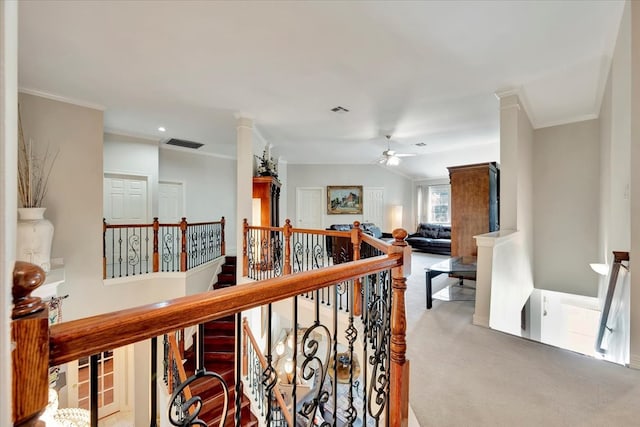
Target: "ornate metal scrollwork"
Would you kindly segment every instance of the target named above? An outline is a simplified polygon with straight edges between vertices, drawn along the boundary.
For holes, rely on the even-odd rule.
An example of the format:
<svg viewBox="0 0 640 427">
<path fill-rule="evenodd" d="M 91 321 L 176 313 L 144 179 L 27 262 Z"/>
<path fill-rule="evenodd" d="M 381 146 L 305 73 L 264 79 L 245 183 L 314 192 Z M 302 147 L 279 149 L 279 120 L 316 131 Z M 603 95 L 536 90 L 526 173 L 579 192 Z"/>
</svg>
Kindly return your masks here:
<svg viewBox="0 0 640 427">
<path fill-rule="evenodd" d="M 315 244 L 313 247 L 312 251 L 313 255 L 313 268 L 317 269 L 325 266 L 325 260 L 324 256 L 325 252 L 325 248 L 320 244 Z"/>
<path fill-rule="evenodd" d="M 293 268 L 293 272 L 297 272 L 304 271 L 304 265 L 303 261 L 304 249 L 302 242 L 296 241 L 293 246 L 293 258 L 294 260 L 292 268 Z"/>
<path fill-rule="evenodd" d="M 308 381 L 313 379 L 313 386 L 315 393 L 311 399 L 303 403 L 299 413 L 304 418 L 306 426 L 312 426 L 316 410 L 326 403 L 329 398 L 329 393 L 323 386 L 327 375 L 331 349 L 328 344 L 332 341 L 330 332 L 325 326 L 316 321 L 314 325 L 306 330 L 302 338 L 302 348 L 304 359 L 301 368 L 301 375 L 304 380 Z M 323 361 L 318 355 L 319 343 L 312 335 L 317 333 L 325 335 L 326 350 Z M 320 425 L 320 427 L 331 426 L 326 421 Z"/>
<path fill-rule="evenodd" d="M 368 305 L 368 313 L 366 329 L 366 337 L 371 347 L 372 353 L 369 357 L 368 363 L 371 367 L 371 380 L 369 387 L 368 400 L 367 404 L 370 415 L 379 421 L 385 409 L 388 400 L 390 371 L 389 366 L 389 359 L 391 328 L 390 320 L 391 310 L 390 276 L 387 270 L 378 274 L 377 280 L 369 285 L 375 290 L 370 297 Z"/>
<path fill-rule="evenodd" d="M 275 276 L 282 276 L 282 255 L 283 257 L 282 243 L 277 235 L 271 238 L 271 252 L 273 255 L 273 260 L 272 265 Z"/>
<path fill-rule="evenodd" d="M 347 419 L 347 422 L 350 426 L 354 424 L 358 416 L 357 409 L 354 404 L 354 400 L 353 391 L 354 387 L 353 370 L 353 365 L 351 362 L 350 369 L 349 384 L 348 401 L 348 405 L 344 412 Z M 358 334 L 357 328 L 354 325 L 354 318 L 352 314 L 349 317 L 349 325 L 345 331 L 345 337 L 348 343 L 349 358 L 350 362 L 354 360 L 354 344 L 356 341 Z M 349 283 L 352 287 L 353 282 Z"/>
<path fill-rule="evenodd" d="M 164 249 L 162 252 L 162 259 L 164 263 L 169 263 L 175 255 L 172 253 L 174 238 L 173 234 L 169 233 L 162 234 L 162 245 Z"/>
<path fill-rule="evenodd" d="M 178 386 L 172 393 L 169 403 L 169 420 L 171 424 L 178 427 L 197 426 L 207 427 L 206 423 L 197 417 L 202 409 L 202 399 L 198 396 L 193 397 L 185 401 L 183 392 L 185 388 L 197 380 L 207 377 L 217 379 L 223 388 L 224 392 L 224 398 L 223 413 L 220 422 L 220 427 L 224 425 L 228 414 L 229 392 L 227 384 L 221 376 L 217 373 L 201 369 Z"/>
<path fill-rule="evenodd" d="M 127 254 L 127 262 L 130 266 L 134 266 L 140 263 L 140 236 L 135 234 L 128 236 L 127 249 L 128 247 Z"/>
<path fill-rule="evenodd" d="M 198 231 L 194 231 L 189 235 L 190 247 L 189 255 L 192 260 L 194 260 L 197 258 L 199 249 L 198 238 Z"/>
</svg>

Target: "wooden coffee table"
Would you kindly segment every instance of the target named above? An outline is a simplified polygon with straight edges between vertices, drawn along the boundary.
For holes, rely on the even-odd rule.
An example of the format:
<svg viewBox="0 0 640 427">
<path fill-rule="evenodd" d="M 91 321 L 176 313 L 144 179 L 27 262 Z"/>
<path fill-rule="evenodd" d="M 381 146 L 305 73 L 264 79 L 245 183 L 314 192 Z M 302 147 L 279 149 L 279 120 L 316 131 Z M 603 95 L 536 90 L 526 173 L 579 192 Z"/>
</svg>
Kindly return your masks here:
<svg viewBox="0 0 640 427">
<path fill-rule="evenodd" d="M 477 269 L 477 258 L 474 256 L 465 256 L 461 257 L 453 257 L 435 264 L 428 268 L 425 268 L 426 274 L 426 309 L 432 309 L 432 279 L 441 274 L 448 274 L 459 279 L 459 285 L 462 287 L 464 278 L 475 280 Z"/>
</svg>

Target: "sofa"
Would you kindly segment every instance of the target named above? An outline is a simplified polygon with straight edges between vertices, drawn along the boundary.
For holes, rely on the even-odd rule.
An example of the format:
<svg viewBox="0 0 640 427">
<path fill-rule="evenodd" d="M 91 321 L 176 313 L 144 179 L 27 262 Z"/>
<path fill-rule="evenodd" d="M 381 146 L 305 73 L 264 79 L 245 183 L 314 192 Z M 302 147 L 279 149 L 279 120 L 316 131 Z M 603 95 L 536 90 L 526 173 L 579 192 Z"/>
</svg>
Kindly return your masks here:
<svg viewBox="0 0 640 427">
<path fill-rule="evenodd" d="M 326 243 L 327 252 L 329 257 L 333 258 L 334 264 L 350 261 L 353 259 L 353 246 L 349 237 L 339 237 L 327 236 Z M 363 232 L 376 238 L 387 241 L 390 239 L 392 240 L 392 236 L 388 233 L 383 233 L 380 228 L 373 223 L 361 223 L 360 227 Z M 353 224 L 333 224 L 326 230 L 343 231 L 349 231 L 353 228 Z"/>
<path fill-rule="evenodd" d="M 451 226 L 447 225 L 427 223 L 419 223 L 416 232 L 410 235 L 406 238 L 406 242 L 414 249 L 436 254 L 449 255 L 451 254 Z"/>
</svg>

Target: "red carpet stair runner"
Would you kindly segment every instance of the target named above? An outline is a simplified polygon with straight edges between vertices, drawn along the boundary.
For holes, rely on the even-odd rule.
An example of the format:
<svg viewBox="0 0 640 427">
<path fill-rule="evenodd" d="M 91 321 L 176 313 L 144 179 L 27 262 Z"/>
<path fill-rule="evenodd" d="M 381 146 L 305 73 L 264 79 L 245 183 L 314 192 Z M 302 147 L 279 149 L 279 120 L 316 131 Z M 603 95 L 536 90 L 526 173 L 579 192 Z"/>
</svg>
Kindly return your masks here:
<svg viewBox="0 0 640 427">
<path fill-rule="evenodd" d="M 234 426 L 235 414 L 235 329 L 234 316 L 224 317 L 204 324 L 204 356 L 205 366 L 208 371 L 216 372 L 223 377 L 229 389 L 229 411 L 224 426 Z M 224 401 L 223 388 L 217 380 L 207 379 L 195 382 L 191 387 L 191 391 L 194 396 L 201 396 L 203 403 L 203 407 L 199 417 L 210 426 L 219 426 Z M 236 285 L 236 257 L 227 256 L 218 277 L 218 281 L 213 287 L 217 289 Z M 241 409 L 241 426 L 258 426 L 258 420 L 250 411 L 250 401 L 243 393 Z M 184 365 L 187 376 L 193 375 L 195 366 L 195 355 L 192 348 L 184 354 L 188 361 Z"/>
</svg>

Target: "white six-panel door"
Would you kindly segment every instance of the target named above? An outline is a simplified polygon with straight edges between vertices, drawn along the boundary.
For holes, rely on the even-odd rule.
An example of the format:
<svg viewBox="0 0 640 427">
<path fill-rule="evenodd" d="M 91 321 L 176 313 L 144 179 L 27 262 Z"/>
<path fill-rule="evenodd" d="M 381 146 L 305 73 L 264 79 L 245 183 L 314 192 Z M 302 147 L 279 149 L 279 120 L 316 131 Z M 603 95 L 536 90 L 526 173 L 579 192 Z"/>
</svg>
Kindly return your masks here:
<svg viewBox="0 0 640 427">
<path fill-rule="evenodd" d="M 320 187 L 315 188 L 296 188 L 296 223 L 291 225 L 297 228 L 314 229 L 323 229 L 322 218 L 324 194 L 324 189 Z"/>
<path fill-rule="evenodd" d="M 159 221 L 162 223 L 179 223 L 182 217 L 186 216 L 184 207 L 183 184 L 178 182 L 159 182 Z"/>
<path fill-rule="evenodd" d="M 381 230 L 386 231 L 385 228 L 384 217 L 385 219 L 384 211 L 385 207 L 384 202 L 384 188 L 366 187 L 364 188 L 363 207 L 363 222 L 376 224 Z"/>
</svg>

